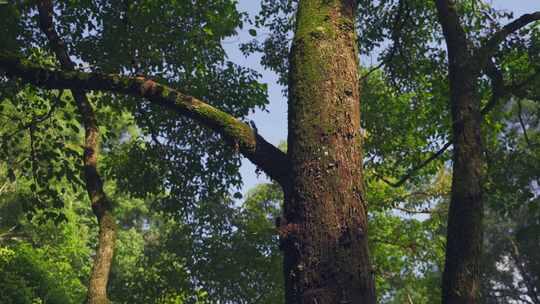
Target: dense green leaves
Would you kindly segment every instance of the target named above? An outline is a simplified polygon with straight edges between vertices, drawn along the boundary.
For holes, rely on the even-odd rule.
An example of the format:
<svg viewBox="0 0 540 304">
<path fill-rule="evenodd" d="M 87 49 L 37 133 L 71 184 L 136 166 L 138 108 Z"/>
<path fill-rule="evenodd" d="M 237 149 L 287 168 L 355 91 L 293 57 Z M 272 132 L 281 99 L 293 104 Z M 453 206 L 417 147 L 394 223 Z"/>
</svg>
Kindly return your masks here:
<svg viewBox="0 0 540 304">
<path fill-rule="evenodd" d="M 103 140 L 103 154 L 99 164 L 114 206 L 120 229 L 109 289 L 111 299 L 118 303 L 283 303 L 283 279 L 280 250 L 274 224 L 280 213 L 284 195 L 276 184 L 263 184 L 250 191 L 241 205 L 237 193 L 241 185 L 238 153 L 215 134 L 184 118 L 143 101 L 91 91 L 87 96 L 96 109 Z M 425 0 L 360 1 L 358 25 L 361 63 L 369 56 L 377 62 L 359 71 L 362 81 L 362 124 L 365 135 L 365 163 L 368 194 L 371 247 L 380 303 L 435 303 L 439 300 L 449 184 L 449 150 L 414 174 L 402 187 L 390 187 L 451 140 L 446 53 L 433 2 Z M 69 91 L 46 91 L 1 78 L 0 83 L 0 274 L 0 303 L 80 303 L 83 299 L 96 240 L 95 225 L 81 182 L 82 126 Z M 96 1 L 57 1 L 54 13 L 60 35 L 67 41 L 69 52 L 83 70 L 141 74 L 173 86 L 241 118 L 267 104 L 266 85 L 259 83 L 259 73 L 227 60 L 221 42 L 241 28 L 247 19 L 232 0 L 192 1 Z M 533 300 L 539 284 L 540 149 L 539 62 L 540 34 L 536 23 L 505 41 L 497 51 L 492 61 L 513 91 L 503 94 L 484 117 L 484 134 L 488 164 L 487 196 L 488 206 L 483 295 L 485 303 L 525 302 L 524 295 Z M 262 52 L 262 65 L 278 73 L 282 85 L 287 82 L 289 49 L 297 0 L 262 1 L 262 12 L 250 23 L 253 40 L 241 47 L 245 53 Z M 21 1 L 0 6 L 0 50 L 17 52 L 42 65 L 55 68 L 30 1 Z M 511 14 L 497 11 L 482 1 L 455 1 L 470 40 L 477 46 L 506 22 Z M 485 106 L 493 96 L 491 75 L 485 71 L 475 92 Z"/>
</svg>

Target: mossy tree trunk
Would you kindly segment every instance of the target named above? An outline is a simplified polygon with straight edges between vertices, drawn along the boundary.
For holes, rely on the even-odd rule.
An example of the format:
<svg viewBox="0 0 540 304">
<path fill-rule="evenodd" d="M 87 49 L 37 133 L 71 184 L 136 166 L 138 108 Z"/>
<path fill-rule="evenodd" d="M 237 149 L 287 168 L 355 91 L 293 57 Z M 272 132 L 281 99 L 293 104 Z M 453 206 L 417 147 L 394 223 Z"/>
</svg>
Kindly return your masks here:
<svg viewBox="0 0 540 304">
<path fill-rule="evenodd" d="M 282 247 L 285 255 L 284 267 L 286 284 L 286 304 L 298 304 L 375 303 L 374 280 L 367 240 L 367 220 L 362 171 L 362 140 L 360 132 L 358 58 L 355 24 L 356 1 L 346 0 L 301 0 L 298 7 L 296 30 L 290 57 L 291 65 L 289 89 L 288 152 L 292 166 L 291 186 L 285 187 L 286 197 L 284 217 L 279 226 Z"/>
</svg>

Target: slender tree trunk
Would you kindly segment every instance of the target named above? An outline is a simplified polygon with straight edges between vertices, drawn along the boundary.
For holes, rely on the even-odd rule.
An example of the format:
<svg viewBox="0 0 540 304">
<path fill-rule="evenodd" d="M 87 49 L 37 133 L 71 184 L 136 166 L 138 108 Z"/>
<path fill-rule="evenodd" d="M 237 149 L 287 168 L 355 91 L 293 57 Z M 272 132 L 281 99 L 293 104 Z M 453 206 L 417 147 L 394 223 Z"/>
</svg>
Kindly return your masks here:
<svg viewBox="0 0 540 304">
<path fill-rule="evenodd" d="M 112 210 L 112 206 L 103 189 L 103 183 L 97 168 L 100 145 L 100 135 L 95 113 L 83 90 L 71 90 L 85 129 L 85 142 L 83 158 L 85 184 L 91 203 L 92 209 L 97 219 L 99 226 L 98 246 L 88 285 L 87 300 L 88 304 L 100 304 L 109 303 L 107 295 L 107 285 L 114 252 L 116 236 L 116 225 Z M 53 16 L 53 5 L 51 0 L 41 0 L 38 4 L 40 27 L 48 39 L 51 47 L 64 70 L 74 70 L 75 64 L 71 61 L 64 43 L 54 29 Z"/>
<path fill-rule="evenodd" d="M 481 130 L 482 119 L 479 99 L 476 95 L 476 84 L 480 69 L 472 61 L 472 51 L 468 40 L 459 20 L 453 1 L 445 0 L 437 0 L 436 4 L 447 45 L 449 62 L 450 104 L 453 123 L 453 170 L 451 194 L 447 231 L 446 257 L 442 288 L 442 304 L 469 304 L 478 303 L 480 294 L 480 281 L 481 277 L 480 262 L 482 251 L 483 185 L 484 171 L 483 148 Z"/>
<path fill-rule="evenodd" d="M 88 304 L 102 304 L 109 303 L 107 295 L 107 286 L 114 253 L 116 237 L 116 224 L 115 219 L 112 213 L 112 204 L 106 195 L 103 188 L 103 183 L 97 169 L 98 156 L 100 151 L 99 132 L 96 117 L 91 104 L 88 101 L 84 93 L 79 91 L 73 91 L 78 109 L 82 116 L 85 129 L 85 148 L 83 160 L 84 162 L 84 173 L 87 191 L 91 202 L 92 209 L 97 219 L 99 226 L 98 246 L 91 273 L 88 285 L 87 300 Z"/>
<path fill-rule="evenodd" d="M 284 266 L 286 285 L 286 304 L 298 304 L 375 303 L 374 277 L 368 251 L 366 203 L 364 196 L 362 169 L 362 147 L 360 131 L 358 56 L 356 43 L 355 22 L 356 1 L 346 0 L 303 0 L 298 3 L 297 24 L 291 52 L 291 65 L 289 91 L 289 120 L 288 152 L 292 165 L 292 179 L 290 187 L 285 187 L 286 197 L 284 218 L 279 225 L 282 246 L 285 255 Z"/>
</svg>

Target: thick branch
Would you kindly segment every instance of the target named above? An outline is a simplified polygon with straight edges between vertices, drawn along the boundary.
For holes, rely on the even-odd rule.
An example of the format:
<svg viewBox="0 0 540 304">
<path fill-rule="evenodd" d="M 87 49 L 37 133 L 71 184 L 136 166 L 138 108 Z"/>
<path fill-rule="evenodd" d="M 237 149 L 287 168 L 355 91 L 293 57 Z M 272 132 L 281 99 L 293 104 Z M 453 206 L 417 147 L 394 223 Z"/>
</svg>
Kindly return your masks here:
<svg viewBox="0 0 540 304">
<path fill-rule="evenodd" d="M 475 53 L 474 59 L 477 64 L 480 64 L 479 68 L 481 69 L 485 67 L 488 63 L 489 59 L 493 56 L 501 42 L 502 42 L 510 35 L 514 33 L 520 29 L 533 22 L 540 20 L 540 11 L 529 14 L 525 14 L 513 21 L 506 25 L 501 29 L 493 34 Z"/>
<path fill-rule="evenodd" d="M 540 96 L 534 96 L 528 93 L 527 89 L 532 83 L 540 78 L 540 69 L 537 70 L 523 81 L 517 83 L 507 84 L 504 81 L 502 71 L 490 60 L 485 68 L 487 76 L 490 78 L 491 82 L 492 97 L 486 105 L 481 111 L 481 115 L 485 115 L 495 107 L 500 99 L 512 95 L 520 99 L 540 100 Z"/>
<path fill-rule="evenodd" d="M 246 157 L 272 178 L 283 186 L 288 186 L 289 170 L 290 166 L 287 156 L 281 151 L 264 139 L 245 123 L 230 115 L 194 97 L 187 95 L 172 88 L 143 77 L 128 77 L 114 74 L 88 73 L 76 71 L 61 71 L 44 68 L 31 63 L 14 55 L 1 52 L 0 57 L 0 69 L 4 70 L 8 77 L 18 77 L 24 81 L 44 88 L 59 89 L 63 88 L 106 91 L 124 94 L 136 97 L 144 97 L 152 103 L 173 110 L 182 115 L 189 117 L 220 134 Z"/>
</svg>

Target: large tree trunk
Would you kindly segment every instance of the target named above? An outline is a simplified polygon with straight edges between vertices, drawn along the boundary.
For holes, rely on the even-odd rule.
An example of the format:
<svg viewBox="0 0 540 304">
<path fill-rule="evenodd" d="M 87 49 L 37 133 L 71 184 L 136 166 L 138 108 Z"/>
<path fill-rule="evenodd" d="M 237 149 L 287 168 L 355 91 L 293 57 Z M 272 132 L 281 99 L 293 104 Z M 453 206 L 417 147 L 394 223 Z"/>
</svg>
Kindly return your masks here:
<svg viewBox="0 0 540 304">
<path fill-rule="evenodd" d="M 479 69 L 472 60 L 470 44 L 461 25 L 453 2 L 448 0 L 437 0 L 436 4 L 447 45 L 449 62 L 450 104 L 453 123 L 452 127 L 453 135 L 453 170 L 451 194 L 447 231 L 446 257 L 442 288 L 442 304 L 469 304 L 478 303 L 480 294 L 480 262 L 482 249 L 483 187 L 484 163 L 481 130 L 482 119 L 479 100 L 477 96 L 475 87 L 479 73 Z"/>
<path fill-rule="evenodd" d="M 375 303 L 374 275 L 370 261 L 367 239 L 367 220 L 362 171 L 362 147 L 360 129 L 358 62 L 355 27 L 356 0 L 303 0 L 298 3 L 297 24 L 291 54 L 291 66 L 289 89 L 289 122 L 288 151 L 292 165 L 292 179 L 290 187 L 285 187 L 286 197 L 284 216 L 279 228 L 285 257 L 284 266 L 286 285 L 286 304 L 298 304 Z"/>
</svg>

